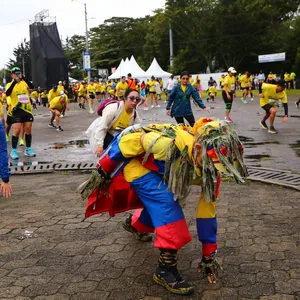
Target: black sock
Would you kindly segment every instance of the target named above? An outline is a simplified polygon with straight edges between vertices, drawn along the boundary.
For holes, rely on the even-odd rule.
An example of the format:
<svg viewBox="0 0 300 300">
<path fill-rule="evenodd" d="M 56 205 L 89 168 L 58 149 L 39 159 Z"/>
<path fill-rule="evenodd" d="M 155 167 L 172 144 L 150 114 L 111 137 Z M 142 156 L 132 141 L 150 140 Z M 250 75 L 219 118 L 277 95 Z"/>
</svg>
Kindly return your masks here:
<svg viewBox="0 0 300 300">
<path fill-rule="evenodd" d="M 12 136 L 12 148 L 15 149 L 16 149 L 18 144 L 18 140 L 19 138 L 15 136 Z"/>
<path fill-rule="evenodd" d="M 25 139 L 26 147 L 29 147 L 27 148 L 31 147 L 32 137 L 32 136 L 30 133 L 29 135 L 25 134 Z"/>
</svg>

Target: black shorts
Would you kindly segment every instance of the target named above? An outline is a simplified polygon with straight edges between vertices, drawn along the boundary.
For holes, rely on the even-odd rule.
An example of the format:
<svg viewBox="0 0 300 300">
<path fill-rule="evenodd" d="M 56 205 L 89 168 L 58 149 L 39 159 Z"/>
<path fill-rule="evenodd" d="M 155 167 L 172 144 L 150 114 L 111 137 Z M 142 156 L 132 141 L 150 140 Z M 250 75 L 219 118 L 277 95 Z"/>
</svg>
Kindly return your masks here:
<svg viewBox="0 0 300 300">
<path fill-rule="evenodd" d="M 243 87 L 242 89 L 247 90 L 251 89 L 248 87 Z"/>
<path fill-rule="evenodd" d="M 100 95 L 102 93 L 100 92 L 96 92 L 96 95 Z"/>
<path fill-rule="evenodd" d="M 95 99 L 95 94 L 91 93 L 90 95 L 89 93 L 89 98 L 91 99 Z"/>
<path fill-rule="evenodd" d="M 8 115 L 7 114 L 6 123 L 8 125 L 12 125 L 13 123 L 13 117 Z"/>
<path fill-rule="evenodd" d="M 150 94 L 156 94 L 156 92 L 149 91 Z"/>
<path fill-rule="evenodd" d="M 25 111 L 18 107 L 16 107 L 13 109 L 12 116 L 13 120 L 13 124 L 16 123 L 20 123 L 33 122 L 34 120 L 34 118 L 32 114 Z"/>
<path fill-rule="evenodd" d="M 264 104 L 266 105 L 262 106 L 262 110 L 263 109 L 268 113 L 270 113 L 270 110 L 273 106 L 272 105 L 268 103 L 269 104 Z"/>
</svg>

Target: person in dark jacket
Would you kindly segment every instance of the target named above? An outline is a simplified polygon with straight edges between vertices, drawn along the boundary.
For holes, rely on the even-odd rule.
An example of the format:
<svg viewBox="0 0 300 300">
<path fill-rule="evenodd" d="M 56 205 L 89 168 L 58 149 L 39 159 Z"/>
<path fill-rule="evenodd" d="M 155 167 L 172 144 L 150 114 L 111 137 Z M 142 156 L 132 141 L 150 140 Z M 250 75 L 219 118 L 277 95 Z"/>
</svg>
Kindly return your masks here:
<svg viewBox="0 0 300 300">
<path fill-rule="evenodd" d="M 175 85 L 170 94 L 168 100 L 166 108 L 166 113 L 172 117 L 174 117 L 177 123 L 184 123 L 184 119 L 186 119 L 190 126 L 194 126 L 195 120 L 191 106 L 190 97 L 192 97 L 196 102 L 202 110 L 209 111 L 203 103 L 197 91 L 189 82 L 189 71 L 183 71 L 180 76 L 180 82 L 176 85 Z"/>
<path fill-rule="evenodd" d="M 0 120 L 0 176 L 2 180 L 2 182 L 0 185 L 0 193 L 2 193 L 5 198 L 11 197 L 12 189 L 9 181 L 10 175 L 8 163 L 8 158 L 7 145 L 5 132 L 4 127 L 2 122 Z"/>
</svg>

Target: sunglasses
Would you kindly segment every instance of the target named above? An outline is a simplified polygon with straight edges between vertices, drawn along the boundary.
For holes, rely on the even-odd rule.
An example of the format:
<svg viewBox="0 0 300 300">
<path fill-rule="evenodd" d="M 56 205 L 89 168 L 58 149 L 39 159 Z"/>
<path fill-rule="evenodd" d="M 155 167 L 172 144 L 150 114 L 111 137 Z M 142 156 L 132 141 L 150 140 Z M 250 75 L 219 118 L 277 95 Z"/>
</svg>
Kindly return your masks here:
<svg viewBox="0 0 300 300">
<path fill-rule="evenodd" d="M 141 100 L 141 98 L 140 97 L 130 96 L 127 98 L 130 99 L 132 101 L 136 100 L 136 102 L 142 101 Z"/>
<path fill-rule="evenodd" d="M 189 80 L 189 78 L 187 77 L 183 77 L 180 79 L 185 80 Z"/>
</svg>

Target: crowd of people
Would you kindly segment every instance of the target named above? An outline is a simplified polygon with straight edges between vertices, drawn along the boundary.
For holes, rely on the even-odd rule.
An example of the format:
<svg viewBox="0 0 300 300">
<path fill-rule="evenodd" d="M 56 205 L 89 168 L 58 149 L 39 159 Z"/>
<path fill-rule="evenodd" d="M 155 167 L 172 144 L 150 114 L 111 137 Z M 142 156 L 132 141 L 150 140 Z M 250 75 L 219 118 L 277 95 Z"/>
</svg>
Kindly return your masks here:
<svg viewBox="0 0 300 300">
<path fill-rule="evenodd" d="M 0 175 L 3 181 L 0 190 L 5 197 L 10 197 L 12 190 L 9 179 L 7 144 L 9 133 L 12 127 L 10 158 L 19 159 L 17 148 L 23 140 L 25 144 L 24 154 L 31 157 L 36 155 L 31 148 L 32 137 L 33 109 L 38 109 L 39 105 L 47 107 L 51 113 L 49 127 L 54 128 L 59 132 L 63 131 L 60 121 L 68 109 L 70 98 L 77 102 L 80 109 L 86 109 L 87 104 L 90 113 L 97 111 L 98 116 L 86 132 L 94 152 L 99 158 L 96 172 L 92 176 L 88 186 L 88 199 L 86 217 L 100 212 L 109 211 L 111 215 L 137 207 L 141 208 L 123 222 L 124 229 L 133 234 L 138 240 L 146 242 L 152 240 L 151 233 L 156 232 L 154 246 L 159 249 L 158 266 L 153 275 L 153 280 L 171 292 L 177 294 L 191 294 L 194 288 L 177 270 L 177 253 L 191 238 L 181 205 L 188 193 L 188 185 L 197 184 L 202 186 L 202 190 L 197 208 L 197 226 L 198 238 L 202 245 L 202 257 L 198 268 L 207 278 L 209 283 L 216 283 L 217 272 L 220 267 L 216 261 L 217 247 L 216 237 L 217 233 L 216 206 L 222 173 L 229 174 L 240 184 L 247 175 L 247 170 L 243 161 L 243 147 L 231 124 L 230 115 L 237 88 L 243 91 L 241 100 L 246 103 L 248 95 L 253 100 L 253 89 L 258 88 L 261 108 L 266 111 L 260 125 L 271 133 L 278 133 L 274 126 L 277 108 L 270 100 L 276 101 L 281 100 L 284 108 L 284 123 L 288 117 L 288 109 L 286 88 L 296 86 L 286 77 L 280 81 L 269 75 L 266 79 L 261 71 L 257 86 L 254 79 L 247 71 L 239 77 L 234 67 L 230 67 L 226 76 L 222 76 L 219 83 L 225 105 L 225 120 L 221 121 L 213 118 L 202 118 L 196 121 L 191 106 L 191 98 L 203 111 L 209 111 L 202 99 L 203 90 L 199 76 L 193 79 L 187 71 L 182 72 L 178 78 L 170 77 L 164 87 L 162 79 L 152 76 L 149 80 L 140 82 L 129 74 L 120 78 L 119 82 L 105 81 L 84 81 L 75 85 L 69 85 L 65 82 L 59 82 L 48 91 L 33 88 L 33 84 L 26 79 L 18 67 L 14 67 L 11 71 L 12 82 L 8 83 L 2 98 L 6 100 L 7 107 L 6 120 L 1 103 L 0 110 Z M 166 114 L 174 118 L 177 124 L 151 124 L 146 126 L 136 125 L 140 122 L 137 112 L 138 105 L 144 109 L 159 108 L 162 92 L 166 92 L 165 103 Z M 208 83 L 208 101 L 214 102 L 217 91 L 217 82 L 211 77 Z M 119 197 L 107 196 L 106 186 L 112 194 L 118 188 L 118 195 L 122 195 L 122 205 L 118 206 Z M 270 127 L 265 123 L 270 118 Z M 134 193 L 128 192 L 132 188 Z"/>
</svg>

